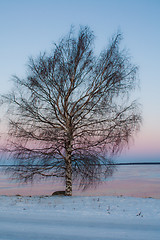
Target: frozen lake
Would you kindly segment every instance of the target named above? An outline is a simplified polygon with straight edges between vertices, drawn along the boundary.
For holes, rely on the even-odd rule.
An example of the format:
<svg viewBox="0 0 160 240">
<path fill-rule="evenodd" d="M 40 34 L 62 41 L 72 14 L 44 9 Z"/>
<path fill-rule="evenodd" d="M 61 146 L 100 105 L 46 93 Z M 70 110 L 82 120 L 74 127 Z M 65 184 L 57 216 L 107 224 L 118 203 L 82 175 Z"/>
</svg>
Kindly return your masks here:
<svg viewBox="0 0 160 240">
<path fill-rule="evenodd" d="M 75 184 L 74 186 L 73 195 L 89 196 L 104 195 L 120 196 L 120 195 L 136 197 L 147 197 L 160 198 L 160 165 L 136 165 L 134 166 L 117 166 L 117 170 L 114 172 L 113 176 L 109 178 L 96 188 L 90 188 L 83 192 L 79 190 Z M 18 194 L 23 195 L 51 195 L 55 191 L 64 189 L 63 183 L 59 181 L 53 182 L 52 180 L 48 181 L 44 181 L 38 182 L 32 185 L 30 184 L 19 184 L 10 180 L 7 175 L 2 172 L 2 168 L 1 167 L 0 176 L 0 195 L 14 195 Z"/>
</svg>

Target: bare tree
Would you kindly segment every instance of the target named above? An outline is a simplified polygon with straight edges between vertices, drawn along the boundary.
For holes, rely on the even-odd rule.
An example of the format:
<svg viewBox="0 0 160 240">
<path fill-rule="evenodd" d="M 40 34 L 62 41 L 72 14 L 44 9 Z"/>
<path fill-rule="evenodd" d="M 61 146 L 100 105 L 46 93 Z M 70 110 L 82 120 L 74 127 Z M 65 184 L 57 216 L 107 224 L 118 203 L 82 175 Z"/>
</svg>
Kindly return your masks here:
<svg viewBox="0 0 160 240">
<path fill-rule="evenodd" d="M 9 151 L 16 162 L 14 173 L 19 180 L 32 181 L 36 176 L 45 177 L 59 177 L 64 179 L 66 186 L 65 193 L 68 197 L 72 195 L 72 182 L 77 180 L 82 187 L 100 182 L 102 175 L 105 177 L 113 173 L 112 159 L 114 155 L 119 153 L 128 143 L 128 141 L 135 131 L 139 129 L 141 119 L 136 102 L 129 102 L 129 95 L 136 85 L 137 67 L 130 63 L 130 59 L 126 51 L 119 48 L 121 37 L 119 33 L 113 37 L 106 49 L 102 51 L 98 57 L 95 56 L 93 50 L 93 43 L 94 37 L 93 32 L 86 26 L 80 29 L 77 37 L 72 29 L 68 35 L 61 40 L 58 45 L 55 45 L 51 55 L 44 54 L 35 59 L 30 59 L 26 78 L 21 79 L 16 76 L 14 78 L 15 90 L 2 98 L 8 103 L 9 125 L 9 145 L 5 150 Z"/>
</svg>

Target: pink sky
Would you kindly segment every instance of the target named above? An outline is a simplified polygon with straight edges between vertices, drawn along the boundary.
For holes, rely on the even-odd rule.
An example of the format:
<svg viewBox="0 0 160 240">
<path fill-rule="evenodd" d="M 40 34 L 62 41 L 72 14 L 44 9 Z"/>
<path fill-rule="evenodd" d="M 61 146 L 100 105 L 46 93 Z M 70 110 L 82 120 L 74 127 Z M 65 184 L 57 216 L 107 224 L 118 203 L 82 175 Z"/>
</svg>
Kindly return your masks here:
<svg viewBox="0 0 160 240">
<path fill-rule="evenodd" d="M 53 46 L 52 43 L 57 42 L 60 37 L 64 35 L 69 31 L 71 24 L 77 27 L 81 24 L 90 26 L 96 35 L 95 50 L 98 53 L 107 45 L 108 41 L 118 28 L 122 31 L 124 38 L 122 42 L 122 47 L 125 46 L 129 49 L 129 53 L 132 57 L 133 62 L 139 66 L 139 70 L 140 90 L 136 90 L 135 97 L 142 105 L 142 110 L 143 124 L 140 132 L 135 139 L 135 146 L 131 146 L 129 151 L 125 150 L 127 154 L 155 154 L 160 156 L 160 87 L 159 66 L 160 46 L 159 48 L 160 36 L 159 26 L 160 18 L 160 1 L 125 1 L 116 1 L 116 7 L 114 1 L 101 1 L 100 5 L 98 1 L 93 1 L 92 4 L 88 0 L 74 1 L 63 1 L 63 10 L 61 1 L 40 1 L 37 8 L 37 3 L 30 0 L 21 3 L 9 1 L 0 1 L 0 6 L 1 12 L 0 17 L 2 38 L 0 38 L 1 53 L 0 60 L 1 67 L 0 72 L 0 94 L 8 93 L 11 88 L 11 79 L 14 74 L 20 77 L 24 77 L 26 72 L 26 67 L 29 56 L 37 56 L 42 51 L 50 52 Z M 1 121 L 0 130 L 6 130 Z M 62 21 L 56 22 L 60 15 Z M 56 9 L 56 13 L 52 14 L 52 9 Z M 110 22 L 112 18 L 112 24 L 105 24 Z M 28 12 L 31 14 L 28 20 Z M 2 120 L 2 109 L 0 118 Z M 43 11 L 43 18 L 40 16 Z M 107 13 L 105 9 L 109 9 Z M 28 37 L 32 34 L 32 38 Z M 85 9 L 83 6 L 85 3 Z"/>
</svg>

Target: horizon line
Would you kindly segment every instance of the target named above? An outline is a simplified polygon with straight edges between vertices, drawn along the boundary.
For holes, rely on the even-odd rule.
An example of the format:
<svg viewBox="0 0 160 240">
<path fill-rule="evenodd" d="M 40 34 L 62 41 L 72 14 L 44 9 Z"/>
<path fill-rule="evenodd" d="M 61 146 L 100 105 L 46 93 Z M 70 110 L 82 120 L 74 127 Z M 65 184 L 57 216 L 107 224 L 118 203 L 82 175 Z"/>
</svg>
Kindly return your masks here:
<svg viewBox="0 0 160 240">
<path fill-rule="evenodd" d="M 126 162 L 128 163 L 120 162 L 122 163 L 118 163 L 104 164 L 100 164 L 101 165 L 107 165 L 105 166 L 110 165 L 112 166 L 117 165 L 160 165 L 160 162 Z M 21 164 L 17 165 L 9 164 L 10 165 L 4 164 L 0 164 L 0 167 L 19 167 L 17 166 L 22 167 L 47 167 L 51 166 L 49 167 L 53 166 L 49 164 L 50 165 L 41 165 L 43 164 L 39 165 L 29 165 Z M 95 164 L 95 165 L 99 165 L 99 164 Z M 91 165 L 93 165 L 92 163 Z"/>
</svg>

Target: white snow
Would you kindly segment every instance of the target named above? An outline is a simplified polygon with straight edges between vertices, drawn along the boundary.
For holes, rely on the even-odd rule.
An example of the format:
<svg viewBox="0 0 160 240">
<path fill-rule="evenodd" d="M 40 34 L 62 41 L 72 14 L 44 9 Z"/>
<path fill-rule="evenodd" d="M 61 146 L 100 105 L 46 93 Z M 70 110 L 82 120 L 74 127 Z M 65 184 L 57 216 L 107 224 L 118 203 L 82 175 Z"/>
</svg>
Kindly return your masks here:
<svg viewBox="0 0 160 240">
<path fill-rule="evenodd" d="M 101 239 L 110 240 L 159 240 L 160 232 L 160 199 L 143 198 L 121 197 L 111 197 L 107 196 L 95 197 L 40 197 L 28 197 L 14 196 L 10 197 L 6 196 L 0 196 L 0 240 L 71 240 L 103 240 Z"/>
</svg>

